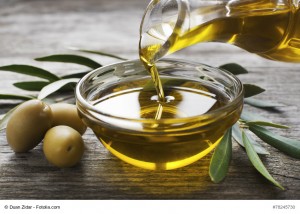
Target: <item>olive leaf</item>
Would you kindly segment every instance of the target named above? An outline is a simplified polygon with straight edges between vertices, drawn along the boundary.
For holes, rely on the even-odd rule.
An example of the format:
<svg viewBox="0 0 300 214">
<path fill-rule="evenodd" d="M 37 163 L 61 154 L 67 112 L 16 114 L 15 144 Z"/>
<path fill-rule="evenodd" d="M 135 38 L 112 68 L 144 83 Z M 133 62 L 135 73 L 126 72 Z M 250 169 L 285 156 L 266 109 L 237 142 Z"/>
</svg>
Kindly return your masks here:
<svg viewBox="0 0 300 214">
<path fill-rule="evenodd" d="M 90 72 L 90 70 L 88 71 L 75 73 L 62 76 L 61 77 L 62 79 L 75 78 L 81 78 L 86 75 L 86 74 Z"/>
<path fill-rule="evenodd" d="M 281 189 L 284 190 L 284 187 L 283 187 L 273 178 L 265 167 L 264 165 L 255 151 L 247 136 L 243 130 L 242 132 L 242 136 L 243 142 L 245 146 L 246 152 L 249 158 L 249 159 L 255 168 L 267 179 L 275 185 Z"/>
<path fill-rule="evenodd" d="M 300 159 L 300 141 L 294 139 L 290 139 L 276 134 L 263 127 L 257 125 L 251 124 L 248 128 L 262 140 L 267 143 L 281 151 L 292 157 Z"/>
<path fill-rule="evenodd" d="M 12 84 L 16 87 L 23 90 L 32 91 L 39 91 L 44 87 L 49 84 L 50 84 L 50 82 L 40 81 L 29 81 L 25 82 L 19 82 Z"/>
<path fill-rule="evenodd" d="M 35 98 L 35 97 L 29 95 L 25 95 L 11 94 L 0 94 L 0 99 L 4 99 L 15 100 L 29 100 Z"/>
<path fill-rule="evenodd" d="M 247 133 L 247 130 L 244 130 L 248 138 L 250 143 L 251 143 L 253 147 L 256 152 L 256 153 L 264 155 L 269 155 L 270 153 L 259 143 L 252 138 L 250 134 Z M 236 123 L 232 128 L 232 135 L 236 142 L 243 147 L 245 147 L 242 138 L 242 131 L 239 127 L 238 123 Z"/>
<path fill-rule="evenodd" d="M 103 52 L 95 50 L 91 50 L 81 49 L 74 47 L 70 47 L 69 49 L 82 52 L 94 54 L 105 56 L 117 59 L 123 60 L 127 60 L 127 59 L 117 56 L 116 55 L 105 52 Z"/>
<path fill-rule="evenodd" d="M 276 103 L 277 102 L 272 102 L 268 101 L 260 100 L 250 97 L 251 98 L 245 98 L 244 101 L 246 104 L 256 107 L 263 108 L 272 108 L 285 106 L 284 104 Z"/>
<path fill-rule="evenodd" d="M 244 92 L 244 97 L 247 98 L 253 96 L 254 96 L 261 93 L 265 91 L 266 90 L 258 86 L 251 84 L 243 84 L 245 93 Z"/>
<path fill-rule="evenodd" d="M 1 119 L 0 122 L 0 131 L 6 128 L 7 124 L 12 113 L 16 110 L 19 105 L 16 106 L 8 111 Z"/>
<path fill-rule="evenodd" d="M 38 96 L 38 99 L 42 100 L 51 94 L 57 91 L 63 87 L 67 85 L 77 83 L 79 80 L 79 78 L 71 78 L 69 79 L 65 79 L 59 80 L 50 84 L 49 84 L 43 88 L 40 92 Z"/>
<path fill-rule="evenodd" d="M 228 129 L 220 142 L 217 146 L 214 152 L 210 162 L 209 171 L 209 175 L 211 179 L 214 183 L 218 183 L 222 181 L 225 178 L 228 171 L 232 155 L 232 146 L 231 127 L 229 130 Z"/>
<path fill-rule="evenodd" d="M 43 102 L 49 105 L 50 105 L 58 102 L 62 99 L 64 98 L 59 98 L 59 99 L 60 100 L 56 101 L 58 99 L 53 98 L 51 98 L 47 97 L 47 98 L 42 99 Z"/>
<path fill-rule="evenodd" d="M 235 75 L 244 74 L 248 73 L 248 72 L 245 68 L 238 64 L 234 63 L 226 63 L 228 64 L 224 64 L 218 67 L 224 70 L 228 71 L 233 74 Z"/>
<path fill-rule="evenodd" d="M 91 68 L 94 69 L 101 67 L 102 65 L 95 61 L 89 58 L 77 55 L 65 54 L 60 54 L 56 55 L 52 55 L 39 58 L 34 59 L 37 61 L 60 62 L 67 63 L 73 63 L 83 65 Z"/>
<path fill-rule="evenodd" d="M 0 67 L 0 70 L 8 71 L 17 73 L 22 74 L 33 76 L 45 79 L 51 81 L 55 81 L 60 79 L 59 77 L 52 73 L 46 70 L 36 67 L 28 65 L 19 65 L 15 64 L 13 65 L 9 65 Z"/>
<path fill-rule="evenodd" d="M 257 114 L 255 114 L 245 110 L 243 110 L 240 117 L 242 120 L 249 121 L 260 121 L 271 122 L 270 120 Z"/>
<path fill-rule="evenodd" d="M 283 125 L 270 122 L 262 121 L 248 121 L 244 123 L 249 126 L 253 125 L 266 126 L 270 127 L 279 128 L 287 129 L 290 127 Z"/>
</svg>

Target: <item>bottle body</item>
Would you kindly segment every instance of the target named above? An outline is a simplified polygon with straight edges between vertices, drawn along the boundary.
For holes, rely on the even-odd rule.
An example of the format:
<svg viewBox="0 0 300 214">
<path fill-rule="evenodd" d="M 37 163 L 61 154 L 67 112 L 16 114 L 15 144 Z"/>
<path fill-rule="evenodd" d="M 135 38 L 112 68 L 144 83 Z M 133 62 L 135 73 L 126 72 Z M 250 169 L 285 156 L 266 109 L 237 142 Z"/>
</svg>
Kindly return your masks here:
<svg viewBox="0 0 300 214">
<path fill-rule="evenodd" d="M 194 0 L 169 0 L 153 1 L 148 8 L 141 26 L 140 55 L 148 54 L 148 60 L 153 61 L 157 60 L 165 55 L 175 52 L 189 46 L 202 42 L 219 42 L 233 44 L 243 49 L 269 59 L 280 61 L 295 62 L 300 62 L 300 20 L 299 1 L 283 0 L 229 0 L 216 1 Z"/>
</svg>

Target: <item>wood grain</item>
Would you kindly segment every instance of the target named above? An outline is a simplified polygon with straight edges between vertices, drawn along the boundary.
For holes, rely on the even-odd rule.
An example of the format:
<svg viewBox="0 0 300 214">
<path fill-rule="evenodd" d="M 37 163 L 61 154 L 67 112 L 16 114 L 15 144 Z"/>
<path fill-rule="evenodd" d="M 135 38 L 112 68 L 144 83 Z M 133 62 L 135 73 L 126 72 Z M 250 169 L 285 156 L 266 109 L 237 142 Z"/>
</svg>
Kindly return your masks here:
<svg viewBox="0 0 300 214">
<path fill-rule="evenodd" d="M 122 162 L 108 153 L 89 129 L 84 136 L 87 148 L 82 162 L 76 167 L 68 169 L 59 169 L 50 165 L 45 159 L 40 145 L 29 153 L 19 154 L 14 154 L 6 143 L 5 131 L 0 131 L 0 199 L 300 199 L 300 161 L 282 154 L 270 146 L 263 144 L 272 154 L 261 158 L 270 172 L 287 190 L 282 191 L 265 180 L 251 165 L 243 149 L 234 143 L 233 156 L 227 179 L 220 184 L 211 183 L 208 173 L 209 155 L 196 163 L 178 170 L 168 171 L 149 171 L 137 168 Z M 117 54 L 126 58 L 133 59 L 138 57 L 139 24 L 144 10 L 147 4 L 147 0 L 100 0 L 90 0 L 30 1 L 13 0 L 9 1 L 0 1 L 0 66 L 17 63 L 40 66 L 52 71 L 57 74 L 62 74 L 85 70 L 84 67 L 69 64 L 34 62 L 33 58 L 60 53 L 74 53 L 66 48 L 73 46 L 89 49 L 96 49 Z M 245 106 L 248 110 L 258 113 L 276 122 L 291 126 L 289 130 L 275 130 L 279 134 L 300 140 L 300 109 L 300 64 L 292 64 L 269 61 L 235 47 L 223 44 L 200 44 L 177 53 L 174 57 L 188 59 L 216 66 L 230 62 L 237 62 L 249 69 L 250 74 L 240 76 L 243 82 L 258 84 L 268 90 L 259 98 L 287 104 L 276 111 L 267 111 Z M 0 93 L 8 92 L 25 93 L 13 87 L 11 83 L 32 79 L 26 76 L 1 71 Z M 4 113 L 14 105 L 15 101 L 0 101 L 0 114 Z M 115 62 L 110 58 L 84 54 L 104 64 Z"/>
</svg>

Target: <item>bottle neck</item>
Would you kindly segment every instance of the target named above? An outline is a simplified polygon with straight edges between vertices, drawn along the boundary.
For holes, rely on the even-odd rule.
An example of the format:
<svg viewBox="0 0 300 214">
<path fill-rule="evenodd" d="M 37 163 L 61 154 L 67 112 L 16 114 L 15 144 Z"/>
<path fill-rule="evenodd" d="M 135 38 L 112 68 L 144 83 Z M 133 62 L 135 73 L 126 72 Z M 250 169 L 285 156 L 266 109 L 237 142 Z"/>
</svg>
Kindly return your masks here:
<svg viewBox="0 0 300 214">
<path fill-rule="evenodd" d="M 199 42 L 197 38 L 188 38 L 189 42 L 185 40 L 184 45 L 182 39 L 193 29 L 203 24 L 220 17 L 225 17 L 230 12 L 226 6 L 233 0 L 164 0 L 152 0 L 146 9 L 146 10 L 141 23 L 140 30 L 140 55 L 144 55 L 141 50 L 147 50 L 148 60 L 154 62 L 166 55 L 177 51 L 181 49 Z"/>
<path fill-rule="evenodd" d="M 148 53 L 148 59 L 154 62 L 161 58 L 168 53 L 171 46 L 171 42 L 174 40 L 177 35 L 189 28 L 189 0 L 152 0 L 146 9 L 145 13 L 142 20 L 140 27 L 140 56 L 142 51 L 146 49 Z"/>
</svg>

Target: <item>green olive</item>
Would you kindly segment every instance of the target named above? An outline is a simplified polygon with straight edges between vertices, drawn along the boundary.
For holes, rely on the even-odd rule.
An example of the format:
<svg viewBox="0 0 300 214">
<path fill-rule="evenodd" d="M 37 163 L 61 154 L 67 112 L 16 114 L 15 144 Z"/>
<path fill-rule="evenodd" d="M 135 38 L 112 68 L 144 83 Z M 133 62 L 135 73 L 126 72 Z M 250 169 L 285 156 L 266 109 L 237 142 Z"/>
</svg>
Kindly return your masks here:
<svg viewBox="0 0 300 214">
<path fill-rule="evenodd" d="M 58 103 L 50 105 L 51 111 L 52 109 L 53 120 L 53 124 L 52 126 L 64 125 L 69 126 L 76 130 L 82 135 L 86 131 L 87 127 L 82 121 L 78 115 L 77 109 L 76 105 L 69 104 L 65 103 Z"/>
<path fill-rule="evenodd" d="M 48 161 L 54 165 L 61 168 L 73 166 L 79 162 L 83 155 L 84 151 L 84 145 L 83 140 L 79 132 L 72 128 L 64 125 L 59 125 L 61 126 L 56 126 L 47 131 L 44 139 L 43 148 L 44 153 Z"/>
<path fill-rule="evenodd" d="M 49 106 L 43 102 L 39 100 L 30 100 L 23 103 L 12 113 L 10 118 L 7 124 L 6 133 L 7 140 L 11 148 L 16 152 L 26 152 L 32 149 L 40 143 L 48 129 L 50 129 L 52 124 L 52 115 L 51 110 Z"/>
</svg>

